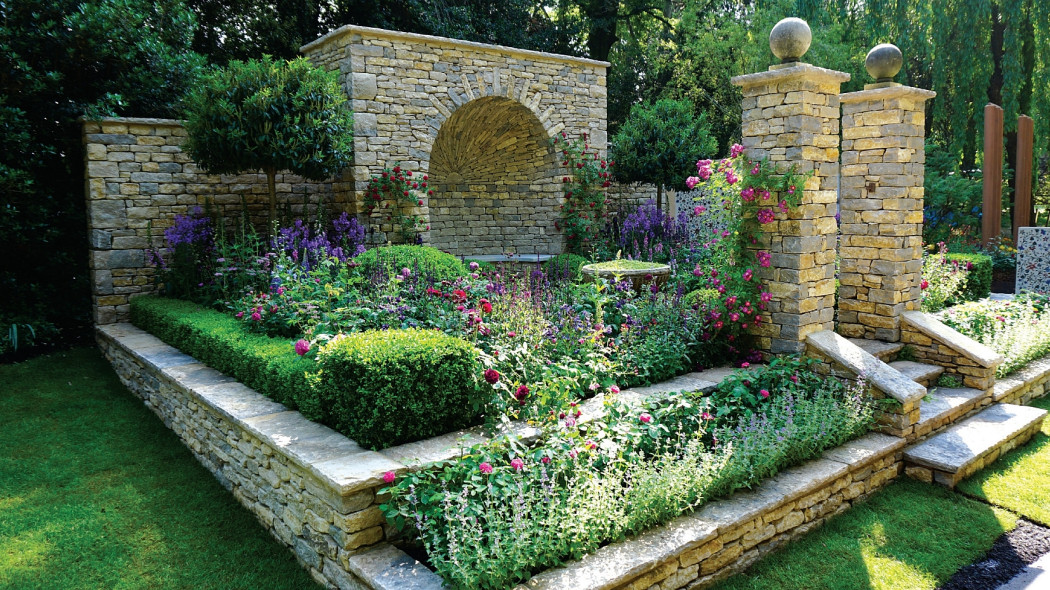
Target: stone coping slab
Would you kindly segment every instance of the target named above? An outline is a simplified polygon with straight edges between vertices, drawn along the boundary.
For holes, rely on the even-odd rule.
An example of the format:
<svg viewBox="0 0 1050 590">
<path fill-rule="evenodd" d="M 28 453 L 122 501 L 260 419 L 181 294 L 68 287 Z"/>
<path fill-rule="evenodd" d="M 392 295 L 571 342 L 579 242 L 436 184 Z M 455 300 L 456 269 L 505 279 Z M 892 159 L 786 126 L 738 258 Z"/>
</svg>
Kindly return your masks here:
<svg viewBox="0 0 1050 590">
<path fill-rule="evenodd" d="M 837 333 L 827 330 L 807 335 L 807 343 L 856 374 L 865 378 L 869 384 L 890 397 L 904 404 L 919 402 L 927 393 L 926 388 Z"/>
<path fill-rule="evenodd" d="M 943 344 L 981 366 L 987 368 L 995 368 L 1004 361 L 1004 357 L 990 348 L 955 330 L 944 324 L 935 318 L 921 311 L 905 311 L 901 317 L 904 322 L 913 327 L 926 336 Z"/>
<path fill-rule="evenodd" d="M 995 402 L 1006 399 L 1024 388 L 1029 387 L 1039 381 L 1050 379 L 1050 356 L 1046 356 L 1029 363 L 1023 368 L 997 381 L 993 389 Z"/>
<path fill-rule="evenodd" d="M 731 84 L 738 86 L 752 86 L 778 83 L 797 78 L 814 79 L 818 81 L 841 83 L 849 81 L 851 77 L 849 73 L 823 68 L 800 62 L 796 65 L 767 71 L 735 76 L 730 80 Z"/>
<path fill-rule="evenodd" d="M 944 367 L 940 366 L 912 361 L 903 361 L 900 360 L 887 363 L 892 367 L 914 381 L 921 383 L 925 381 L 929 382 L 939 377 L 944 371 Z"/>
<path fill-rule="evenodd" d="M 506 46 L 481 43 L 428 35 L 353 25 L 346 25 L 300 47 L 299 52 L 303 54 L 347 35 L 359 35 L 365 38 L 401 40 L 423 44 L 473 49 L 488 53 L 499 53 L 546 61 L 555 61 L 608 68 L 611 64 L 607 62 L 572 56 L 523 49 Z"/>
<path fill-rule="evenodd" d="M 936 92 L 930 90 L 906 86 L 892 86 L 879 88 L 867 89 L 859 91 L 840 94 L 840 103 L 847 104 L 859 102 L 881 100 L 889 100 L 899 98 L 906 98 L 924 100 L 928 100 L 936 97 Z"/>
<path fill-rule="evenodd" d="M 1043 420 L 1048 411 L 1032 407 L 1007 404 L 994 404 L 968 419 L 954 425 L 947 430 L 905 451 L 905 458 L 908 462 L 948 473 L 956 473 L 993 450 L 1002 442 L 1008 440 L 1030 428 L 1033 423 Z"/>
</svg>

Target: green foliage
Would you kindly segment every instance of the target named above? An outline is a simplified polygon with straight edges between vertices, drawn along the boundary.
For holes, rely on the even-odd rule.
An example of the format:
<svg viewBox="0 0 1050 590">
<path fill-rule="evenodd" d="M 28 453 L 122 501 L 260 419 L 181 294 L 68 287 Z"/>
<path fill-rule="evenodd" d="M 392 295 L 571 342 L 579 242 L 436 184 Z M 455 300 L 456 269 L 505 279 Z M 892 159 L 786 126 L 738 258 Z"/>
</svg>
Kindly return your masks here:
<svg viewBox="0 0 1050 590">
<path fill-rule="evenodd" d="M 865 433 L 871 424 L 871 405 L 832 386 L 770 400 L 760 412 L 735 415 L 717 423 L 708 412 L 712 401 L 692 392 L 649 399 L 640 408 L 612 399 L 603 415 L 581 427 L 567 417 L 565 427 L 547 431 L 541 443 L 530 448 L 500 438 L 468 449 L 462 458 L 403 475 L 390 489 L 390 501 L 382 507 L 391 523 L 399 529 L 414 529 L 437 571 L 451 588 L 503 589 L 567 558 L 579 558 L 604 544 L 642 531 L 742 487 L 748 487 L 784 468 L 817 456 L 825 449 Z"/>
<path fill-rule="evenodd" d="M 0 123 L 0 235 L 4 235 L 4 254 L 0 263 L 0 310 L 16 311 L 32 325 L 52 324 L 63 331 L 85 329 L 90 322 L 90 280 L 86 266 L 84 162 L 81 116 L 122 115 L 164 117 L 178 116 L 178 105 L 187 88 L 192 86 L 204 60 L 189 49 L 195 20 L 180 1 L 110 0 L 83 2 L 76 0 L 21 0 L 0 5 Z"/>
<path fill-rule="evenodd" d="M 409 329 L 401 330 L 369 331 L 339 336 L 321 347 L 316 359 L 321 370 L 312 381 L 318 392 L 321 410 L 326 421 L 364 446 L 376 449 L 433 437 L 477 423 L 485 396 L 474 380 L 476 352 L 467 341 L 435 331 Z"/>
<path fill-rule="evenodd" d="M 585 257 L 576 254 L 568 253 L 564 253 L 553 257 L 547 261 L 543 263 L 543 269 L 548 277 L 565 277 L 576 281 L 580 276 L 580 268 L 589 262 Z"/>
<path fill-rule="evenodd" d="M 431 274 L 437 281 L 452 280 L 467 275 L 468 271 L 464 264 L 454 256 L 429 246 L 407 245 L 396 245 L 371 249 L 354 258 L 354 262 L 360 266 L 360 271 L 367 276 L 374 274 L 379 269 L 389 274 L 396 274 L 404 268 Z"/>
<path fill-rule="evenodd" d="M 942 321 L 949 326 L 1002 354 L 1006 359 L 997 367 L 996 376 L 1002 377 L 1022 368 L 1030 362 L 1050 353 L 1050 298 L 1045 295 L 1026 294 L 1011 301 L 995 301 L 987 300 L 959 305 L 948 310 L 942 317 Z"/>
<path fill-rule="evenodd" d="M 276 198 L 274 176 L 278 170 L 287 170 L 311 180 L 325 180 L 352 164 L 353 130 L 352 114 L 336 74 L 314 67 L 305 57 L 286 62 L 265 57 L 247 62 L 233 61 L 227 67 L 208 74 L 191 92 L 186 101 L 188 139 L 185 146 L 188 153 L 202 169 L 215 173 L 239 173 L 260 170 L 267 174 L 269 185 L 271 226 L 276 219 Z"/>
<path fill-rule="evenodd" d="M 556 223 L 556 227 L 564 232 L 566 240 L 566 248 L 569 252 L 577 254 L 587 253 L 595 247 L 597 235 L 608 212 L 606 208 L 607 195 L 605 189 L 611 184 L 612 164 L 599 158 L 599 152 L 587 143 L 587 138 L 569 140 L 563 131 L 560 136 L 552 139 L 551 144 L 559 156 L 566 175 L 562 179 L 565 201 L 562 210 L 562 220 Z"/>
<path fill-rule="evenodd" d="M 624 182 L 642 183 L 654 183 L 661 189 L 666 187 L 681 191 L 686 189 L 684 171 L 690 170 L 698 159 L 713 156 L 718 149 L 705 114 L 696 115 L 693 104 L 686 100 L 659 99 L 653 103 L 637 104 L 632 107 L 630 113 L 611 140 L 611 158 L 616 164 L 616 177 Z"/>
<path fill-rule="evenodd" d="M 272 399 L 293 409 L 298 409 L 308 418 L 316 420 L 321 417 L 315 395 L 306 378 L 307 371 L 316 369 L 315 362 L 297 355 L 290 340 L 251 333 L 238 320 L 220 312 L 204 308 L 191 302 L 148 296 L 132 299 L 131 320 L 133 324 L 217 370 L 224 372 Z"/>
<path fill-rule="evenodd" d="M 974 301 L 988 297 L 991 291 L 993 263 L 992 258 L 985 254 L 948 253 L 947 260 L 967 270 L 966 278 L 961 291 L 955 301 Z"/>
<path fill-rule="evenodd" d="M 721 298 L 721 294 L 715 289 L 702 288 L 687 293 L 684 300 L 687 305 L 694 306 L 710 306 L 716 304 Z"/>
<path fill-rule="evenodd" d="M 934 142 L 926 142 L 925 192 L 923 238 L 926 243 L 934 243 L 962 238 L 975 238 L 980 236 L 981 214 L 983 200 L 981 174 L 972 175 L 964 174 L 960 169 L 958 157 Z"/>
</svg>

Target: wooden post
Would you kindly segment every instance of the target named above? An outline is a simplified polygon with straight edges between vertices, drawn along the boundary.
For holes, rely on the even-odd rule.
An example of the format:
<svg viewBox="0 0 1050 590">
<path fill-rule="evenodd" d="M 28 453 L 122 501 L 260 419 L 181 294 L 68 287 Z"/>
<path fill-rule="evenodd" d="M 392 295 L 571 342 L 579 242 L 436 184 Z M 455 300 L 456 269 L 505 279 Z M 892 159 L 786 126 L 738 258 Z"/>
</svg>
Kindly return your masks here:
<svg viewBox="0 0 1050 590">
<path fill-rule="evenodd" d="M 998 238 L 1001 232 L 1001 193 L 1003 158 L 1003 109 L 997 105 L 989 103 L 984 108 L 984 148 L 983 171 L 983 198 L 982 243 L 986 246 L 993 240 Z"/>
<path fill-rule="evenodd" d="M 1032 173 L 1034 124 L 1033 119 L 1022 114 L 1018 119 L 1017 132 L 1017 157 L 1015 182 L 1016 188 L 1013 217 L 1013 236 L 1014 244 L 1017 244 L 1019 227 L 1032 226 L 1033 203 L 1032 198 Z"/>
</svg>

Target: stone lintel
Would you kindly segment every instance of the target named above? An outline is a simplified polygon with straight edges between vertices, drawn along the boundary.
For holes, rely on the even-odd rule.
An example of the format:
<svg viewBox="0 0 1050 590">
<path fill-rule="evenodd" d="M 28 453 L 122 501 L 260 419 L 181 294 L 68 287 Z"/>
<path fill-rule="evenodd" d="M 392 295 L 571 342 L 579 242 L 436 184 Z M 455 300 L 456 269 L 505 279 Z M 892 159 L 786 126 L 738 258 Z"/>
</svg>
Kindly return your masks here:
<svg viewBox="0 0 1050 590">
<path fill-rule="evenodd" d="M 905 98 L 918 101 L 923 101 L 931 99 L 937 95 L 935 91 L 907 86 L 894 86 L 888 87 L 869 89 L 854 92 L 839 94 L 840 104 L 848 104 L 868 101 L 885 100 L 900 98 Z"/>
<path fill-rule="evenodd" d="M 730 79 L 733 85 L 744 87 L 775 84 L 794 79 L 803 78 L 820 82 L 837 83 L 841 84 L 850 80 L 851 74 L 801 63 L 792 66 L 779 69 L 736 76 Z"/>
<path fill-rule="evenodd" d="M 348 35 L 359 35 L 364 38 L 398 40 L 430 45 L 472 49 L 485 53 L 492 53 L 519 56 L 532 59 L 570 63 L 607 69 L 611 64 L 607 62 L 578 57 L 516 48 L 505 46 L 466 41 L 436 36 L 396 31 L 353 25 L 345 25 L 299 48 L 300 53 L 305 55 Z"/>
<path fill-rule="evenodd" d="M 181 127 L 185 124 L 183 120 L 162 118 L 117 117 L 105 117 L 94 119 L 89 119 L 81 116 L 78 120 L 83 123 L 118 123 L 140 125 L 167 126 L 172 127 Z"/>
</svg>

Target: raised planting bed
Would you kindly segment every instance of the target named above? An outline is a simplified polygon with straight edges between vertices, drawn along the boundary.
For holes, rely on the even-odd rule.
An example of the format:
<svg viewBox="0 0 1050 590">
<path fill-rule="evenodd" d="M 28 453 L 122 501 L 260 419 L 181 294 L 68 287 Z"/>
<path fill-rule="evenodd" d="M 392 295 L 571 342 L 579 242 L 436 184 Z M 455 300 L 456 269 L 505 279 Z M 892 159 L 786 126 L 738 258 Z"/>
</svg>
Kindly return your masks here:
<svg viewBox="0 0 1050 590">
<path fill-rule="evenodd" d="M 424 464 L 461 457 L 469 445 L 487 440 L 479 428 L 372 452 L 333 430 L 310 421 L 131 325 L 117 324 L 97 328 L 98 343 L 124 383 L 171 427 L 199 459 L 274 536 L 290 547 L 315 579 L 334 588 L 441 588 L 441 578 L 390 543 L 397 539 L 379 507 L 386 499 L 378 494 L 391 474 L 400 479 Z M 738 492 L 726 500 L 706 503 L 699 511 L 617 543 L 607 544 L 579 560 L 531 577 L 527 587 L 558 587 L 591 588 L 636 587 L 645 580 L 675 588 L 700 579 L 704 584 L 740 569 L 790 536 L 801 534 L 898 475 L 900 440 L 880 435 L 867 435 L 801 466 L 785 470 L 750 492 Z M 581 404 L 581 423 L 601 419 L 611 397 L 632 405 L 679 390 L 713 391 L 720 381 L 734 378 L 732 371 L 719 369 L 686 375 L 661 385 L 600 395 Z M 540 431 L 515 423 L 507 425 L 521 445 L 533 443 Z"/>
<path fill-rule="evenodd" d="M 581 267 L 580 271 L 585 280 L 592 281 L 596 278 L 602 278 L 612 282 L 623 280 L 631 281 L 633 288 L 639 290 L 645 286 L 655 284 L 658 288 L 667 283 L 670 276 L 670 266 L 665 264 L 640 261 L 624 260 L 615 260 L 604 262 L 588 264 Z"/>
</svg>

